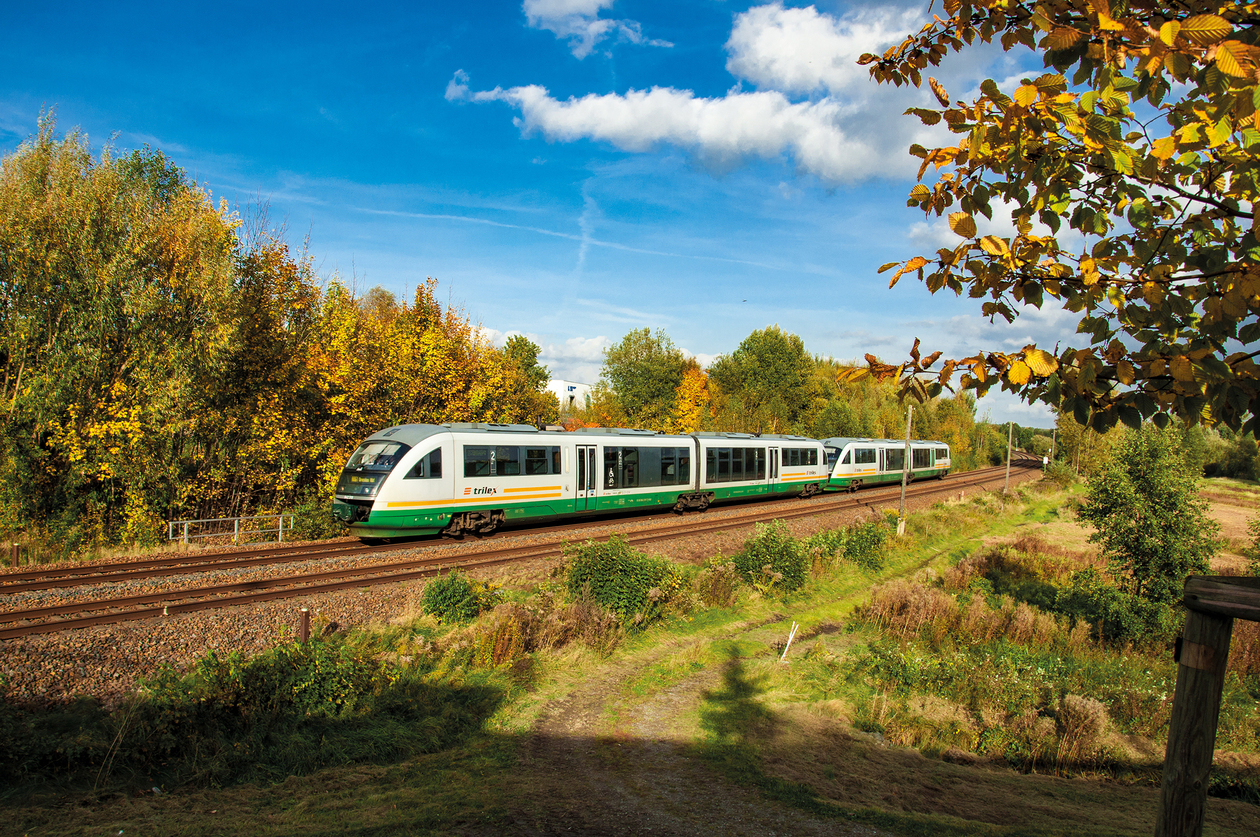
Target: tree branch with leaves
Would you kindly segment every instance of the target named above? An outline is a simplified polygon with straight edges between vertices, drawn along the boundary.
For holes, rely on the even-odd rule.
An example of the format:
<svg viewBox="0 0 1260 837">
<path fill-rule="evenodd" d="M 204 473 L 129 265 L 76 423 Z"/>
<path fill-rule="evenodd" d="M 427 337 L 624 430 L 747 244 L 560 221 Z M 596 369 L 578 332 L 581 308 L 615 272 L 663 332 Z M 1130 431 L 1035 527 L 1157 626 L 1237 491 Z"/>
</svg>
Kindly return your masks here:
<svg viewBox="0 0 1260 837">
<path fill-rule="evenodd" d="M 1260 199 L 1260 40 L 1258 3 L 1073 0 L 945 0 L 946 13 L 886 52 L 861 58 L 879 83 L 922 85 L 923 71 L 971 45 L 997 40 L 1007 52 L 1025 46 L 1043 55 L 1046 73 L 1024 79 L 1009 95 L 988 79 L 973 102 L 954 100 L 935 78 L 926 80 L 939 105 L 907 110 L 928 125 L 942 124 L 958 139 L 953 146 L 909 148 L 922 162 L 907 204 L 946 219 L 959 244 L 882 266 L 880 272 L 894 270 L 890 286 L 912 273 L 934 293 L 947 289 L 982 300 L 982 314 L 1012 322 L 1023 307 L 1056 304 L 1077 315 L 1082 346 L 1027 347 L 1015 353 L 985 352 L 940 363 L 940 352 L 922 357 L 917 342 L 909 362 L 897 366 L 872 361 L 861 373 L 900 380 L 903 393 L 926 397 L 956 385 L 983 394 L 996 385 L 1025 399 L 1057 406 L 1100 431 L 1121 422 L 1136 428 L 1147 418 L 1164 427 L 1172 416 L 1256 432 L 1260 372 L 1252 346 L 1260 337 L 1260 252 L 1255 205 Z M 1017 232 L 1013 237 L 984 232 L 981 226 L 1008 207 Z M 1071 252 L 1062 242 L 1070 235 L 1084 237 L 1081 252 Z M 921 182 L 931 168 L 938 172 L 935 184 Z"/>
</svg>

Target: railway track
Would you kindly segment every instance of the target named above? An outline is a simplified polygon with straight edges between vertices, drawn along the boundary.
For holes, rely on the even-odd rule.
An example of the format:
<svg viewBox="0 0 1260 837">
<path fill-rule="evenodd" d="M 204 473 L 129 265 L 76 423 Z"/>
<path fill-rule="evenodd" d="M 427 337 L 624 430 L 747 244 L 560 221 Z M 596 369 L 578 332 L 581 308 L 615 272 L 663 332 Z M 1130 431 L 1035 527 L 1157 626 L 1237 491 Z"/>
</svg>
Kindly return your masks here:
<svg viewBox="0 0 1260 837">
<path fill-rule="evenodd" d="M 545 542 L 519 546 L 497 544 L 522 533 L 506 533 L 477 542 L 476 548 L 459 555 L 419 556 L 397 561 L 298 574 L 282 578 L 252 580 L 74 602 L 0 612 L 0 640 L 80 628 L 317 594 L 430 577 L 452 568 L 475 569 L 558 555 L 564 542 L 581 538 L 581 531 L 609 527 L 608 520 L 576 526 L 570 524 L 529 530 L 529 534 L 556 534 Z M 0 583 L 0 595 L 73 587 L 96 586 L 157 577 L 264 566 L 278 563 L 416 550 L 427 551 L 451 546 L 451 540 L 427 545 L 413 542 L 373 546 L 344 543 L 315 545 L 296 549 L 268 548 L 221 553 L 209 559 L 186 555 L 117 564 L 59 568 L 5 574 Z M 691 516 L 648 529 L 622 533 L 635 545 L 685 536 L 739 528 L 768 519 L 791 519 L 865 506 L 884 505 L 899 493 L 899 486 L 839 495 L 825 495 L 794 505 L 757 503 L 720 517 Z M 939 481 L 912 483 L 907 490 L 907 497 L 930 497 L 1003 480 L 1005 468 L 1001 466 L 953 475 Z M 1013 467 L 1024 470 L 1039 464 L 1036 459 L 1012 460 Z"/>
</svg>

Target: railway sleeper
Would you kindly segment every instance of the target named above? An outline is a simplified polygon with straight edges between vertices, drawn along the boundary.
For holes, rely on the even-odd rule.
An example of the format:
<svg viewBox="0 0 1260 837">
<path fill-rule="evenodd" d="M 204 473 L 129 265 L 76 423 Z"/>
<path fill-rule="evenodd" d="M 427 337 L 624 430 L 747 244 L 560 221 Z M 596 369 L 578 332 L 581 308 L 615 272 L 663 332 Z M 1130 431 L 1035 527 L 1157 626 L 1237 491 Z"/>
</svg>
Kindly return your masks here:
<svg viewBox="0 0 1260 837">
<path fill-rule="evenodd" d="M 501 509 L 466 512 L 453 514 L 450 523 L 441 530 L 441 535 L 455 538 L 459 538 L 468 533 L 480 535 L 490 534 L 505 523 L 505 512 Z"/>
<path fill-rule="evenodd" d="M 679 495 L 676 503 L 673 508 L 674 513 L 681 514 L 688 510 L 703 511 L 713 502 L 715 495 L 713 492 L 695 492 Z"/>
</svg>

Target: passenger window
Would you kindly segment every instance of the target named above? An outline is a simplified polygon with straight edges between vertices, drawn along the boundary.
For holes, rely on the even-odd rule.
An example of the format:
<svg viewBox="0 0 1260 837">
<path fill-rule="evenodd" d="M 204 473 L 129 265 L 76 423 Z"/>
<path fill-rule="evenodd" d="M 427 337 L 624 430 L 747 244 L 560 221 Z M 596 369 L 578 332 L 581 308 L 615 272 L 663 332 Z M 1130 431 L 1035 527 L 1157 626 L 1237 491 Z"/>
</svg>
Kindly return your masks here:
<svg viewBox="0 0 1260 837">
<path fill-rule="evenodd" d="M 489 476 L 491 472 L 491 448 L 478 446 L 464 446 L 464 477 L 473 477 Z"/>
<path fill-rule="evenodd" d="M 497 446 L 494 450 L 495 457 L 494 462 L 494 474 L 500 476 L 516 476 L 521 474 L 520 457 L 520 448 L 515 446 Z"/>
<path fill-rule="evenodd" d="M 849 465 L 851 461 L 851 450 L 846 450 L 842 459 L 841 464 Z"/>
<path fill-rule="evenodd" d="M 877 460 L 876 455 L 876 449 L 872 448 L 865 449 L 854 449 L 854 464 L 875 464 Z"/>
<path fill-rule="evenodd" d="M 744 449 L 736 448 L 732 450 L 730 481 L 742 481 L 744 478 Z"/>
<path fill-rule="evenodd" d="M 441 452 L 440 447 L 421 457 L 407 473 L 403 479 L 429 479 L 441 477 Z"/>
<path fill-rule="evenodd" d="M 561 463 L 561 449 L 558 445 L 551 448 L 551 454 L 552 474 L 562 474 Z"/>
<path fill-rule="evenodd" d="M 690 450 L 686 448 L 677 448 L 678 456 L 678 471 L 676 484 L 688 484 L 690 481 Z"/>
<path fill-rule="evenodd" d="M 526 448 L 526 466 L 525 471 L 527 475 L 544 475 L 548 474 L 548 452 L 546 448 L 540 448 L 534 449 Z"/>
</svg>

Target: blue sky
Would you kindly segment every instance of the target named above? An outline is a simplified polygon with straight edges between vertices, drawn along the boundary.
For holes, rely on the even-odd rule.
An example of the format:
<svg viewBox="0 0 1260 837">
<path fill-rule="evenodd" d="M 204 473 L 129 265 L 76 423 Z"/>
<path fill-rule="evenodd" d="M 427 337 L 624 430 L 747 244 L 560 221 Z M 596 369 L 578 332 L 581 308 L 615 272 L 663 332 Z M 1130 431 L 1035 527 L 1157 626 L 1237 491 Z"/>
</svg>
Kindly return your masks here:
<svg viewBox="0 0 1260 837">
<path fill-rule="evenodd" d="M 1075 322 L 1061 311 L 1030 312 L 1010 326 L 983 321 L 977 300 L 932 294 L 911 278 L 890 291 L 876 267 L 952 241 L 945 224 L 904 206 L 918 164 L 905 149 L 936 137 L 902 110 L 931 100 L 929 92 L 877 87 L 854 62 L 863 51 L 881 51 L 930 18 L 926 4 L 671 2 L 624 0 L 530 0 L 449 4 L 27 4 L 4 11 L 0 28 L 0 151 L 9 152 L 34 133 L 41 107 L 56 107 L 59 129 L 82 128 L 95 146 L 158 147 L 215 195 L 243 207 L 262 199 L 296 245 L 308 234 L 320 275 L 407 295 L 428 275 L 440 280 L 440 292 L 498 340 L 519 331 L 538 343 L 554 377 L 595 381 L 603 349 L 635 327 L 660 328 L 703 363 L 733 350 L 752 330 L 774 324 L 800 335 L 812 353 L 850 360 L 870 351 L 895 362 L 919 336 L 926 347 L 954 354 L 1071 342 Z M 987 76 L 1003 82 L 1040 71 L 1036 57 L 986 48 L 952 58 L 936 72 L 954 97 L 968 97 Z M 1049 412 L 996 393 L 979 404 L 995 420 L 1050 426 Z M 994 233 L 1011 226 L 995 216 Z"/>
</svg>

